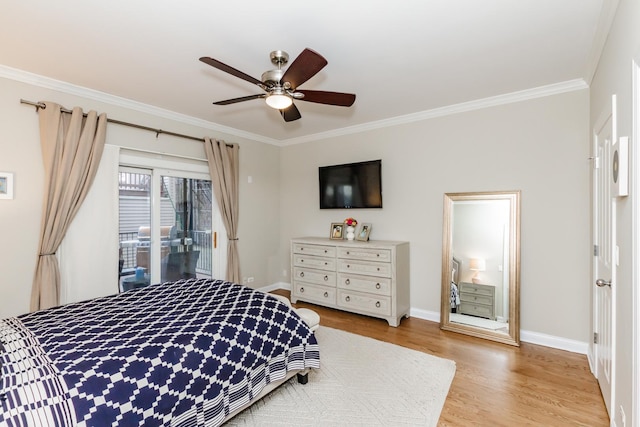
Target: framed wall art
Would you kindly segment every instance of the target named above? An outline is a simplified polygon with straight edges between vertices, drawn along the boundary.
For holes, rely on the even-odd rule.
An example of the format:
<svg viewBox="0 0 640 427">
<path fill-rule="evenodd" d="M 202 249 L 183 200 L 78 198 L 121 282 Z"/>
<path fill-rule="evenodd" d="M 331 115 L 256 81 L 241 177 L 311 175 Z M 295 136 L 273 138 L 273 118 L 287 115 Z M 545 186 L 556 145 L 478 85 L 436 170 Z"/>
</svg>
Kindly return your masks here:
<svg viewBox="0 0 640 427">
<path fill-rule="evenodd" d="M 4 172 L 0 172 L 0 199 L 13 199 L 13 173 Z"/>
</svg>

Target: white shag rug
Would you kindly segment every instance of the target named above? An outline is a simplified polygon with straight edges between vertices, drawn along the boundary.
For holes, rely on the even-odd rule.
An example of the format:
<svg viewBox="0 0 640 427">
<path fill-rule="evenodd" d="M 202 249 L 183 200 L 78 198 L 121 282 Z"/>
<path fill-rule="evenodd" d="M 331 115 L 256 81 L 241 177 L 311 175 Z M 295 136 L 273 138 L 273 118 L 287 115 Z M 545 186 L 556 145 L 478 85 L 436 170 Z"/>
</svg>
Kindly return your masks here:
<svg viewBox="0 0 640 427">
<path fill-rule="evenodd" d="M 455 362 L 388 343 L 326 327 L 320 327 L 315 333 L 320 346 L 321 369 L 310 371 L 307 385 L 298 384 L 296 376 L 229 421 L 227 426 L 436 426 L 455 372 Z"/>
</svg>

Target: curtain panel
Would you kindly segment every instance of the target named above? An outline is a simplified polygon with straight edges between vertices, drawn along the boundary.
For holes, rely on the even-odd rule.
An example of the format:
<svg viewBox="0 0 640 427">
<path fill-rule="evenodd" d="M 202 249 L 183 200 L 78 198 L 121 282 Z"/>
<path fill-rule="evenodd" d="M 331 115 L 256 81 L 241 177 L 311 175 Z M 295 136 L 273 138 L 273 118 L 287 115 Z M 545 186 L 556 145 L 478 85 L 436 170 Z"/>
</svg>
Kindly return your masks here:
<svg viewBox="0 0 640 427">
<path fill-rule="evenodd" d="M 227 270 L 225 280 L 241 283 L 237 233 L 238 227 L 239 203 L 239 146 L 235 144 L 227 144 L 223 141 L 218 141 L 205 137 L 204 147 L 207 156 L 213 189 L 227 233 L 228 241 Z"/>
<path fill-rule="evenodd" d="M 53 307 L 60 304 L 60 275 L 58 262 L 55 255 L 69 227 L 85 198 L 96 175 L 105 144 L 107 119 L 106 114 L 98 115 L 94 110 L 84 114 L 81 108 L 75 107 L 70 114 L 62 112 L 60 105 L 44 101 L 45 107 L 39 110 L 40 137 L 44 170 L 44 188 L 43 209 L 38 257 L 33 281 L 30 307 L 32 311 Z"/>
</svg>

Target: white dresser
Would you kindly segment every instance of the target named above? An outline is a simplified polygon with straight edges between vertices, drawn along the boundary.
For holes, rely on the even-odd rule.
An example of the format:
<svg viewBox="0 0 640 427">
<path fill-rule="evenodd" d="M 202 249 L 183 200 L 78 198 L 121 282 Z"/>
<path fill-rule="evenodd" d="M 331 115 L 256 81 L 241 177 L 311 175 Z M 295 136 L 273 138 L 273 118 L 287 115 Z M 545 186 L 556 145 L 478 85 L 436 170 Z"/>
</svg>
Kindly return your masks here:
<svg viewBox="0 0 640 427">
<path fill-rule="evenodd" d="M 410 301 L 409 256 L 409 243 L 397 241 L 351 241 L 312 237 L 295 238 L 291 242 L 291 271 L 292 283 L 291 302 L 301 300 L 338 309 L 385 319 L 392 326 L 398 326 L 402 317 L 409 315 Z"/>
<path fill-rule="evenodd" d="M 459 283 L 460 306 L 459 313 L 471 315 L 495 320 L 495 286 L 491 285 L 469 283 L 465 282 Z"/>
</svg>

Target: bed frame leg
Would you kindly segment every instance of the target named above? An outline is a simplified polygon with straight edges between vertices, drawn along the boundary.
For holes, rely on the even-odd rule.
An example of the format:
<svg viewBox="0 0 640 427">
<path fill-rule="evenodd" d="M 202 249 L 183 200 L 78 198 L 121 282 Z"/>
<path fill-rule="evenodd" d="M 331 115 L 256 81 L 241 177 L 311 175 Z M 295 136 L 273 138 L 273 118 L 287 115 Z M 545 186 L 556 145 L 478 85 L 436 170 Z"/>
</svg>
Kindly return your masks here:
<svg viewBox="0 0 640 427">
<path fill-rule="evenodd" d="M 298 373 L 297 376 L 298 383 L 303 385 L 308 383 L 308 373 L 302 374 Z"/>
</svg>

